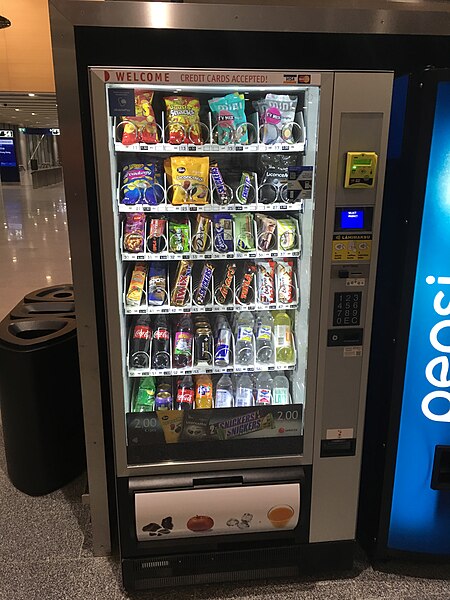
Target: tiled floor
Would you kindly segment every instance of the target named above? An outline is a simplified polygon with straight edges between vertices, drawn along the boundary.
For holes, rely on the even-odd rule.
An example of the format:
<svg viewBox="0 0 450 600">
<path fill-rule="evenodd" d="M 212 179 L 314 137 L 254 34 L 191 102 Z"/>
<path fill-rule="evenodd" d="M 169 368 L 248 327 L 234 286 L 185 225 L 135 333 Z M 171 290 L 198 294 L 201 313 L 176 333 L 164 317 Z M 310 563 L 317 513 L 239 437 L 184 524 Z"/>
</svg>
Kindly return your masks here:
<svg viewBox="0 0 450 600">
<path fill-rule="evenodd" d="M 2 441 L 0 437 L 0 600 L 122 600 L 129 599 L 188 600 L 355 600 L 450 600 L 450 567 L 446 565 L 432 565 L 390 562 L 371 567 L 361 552 L 352 571 L 314 579 L 310 577 L 295 580 L 265 581 L 218 585 L 206 585 L 182 589 L 169 589 L 130 595 L 122 590 L 117 559 L 93 557 L 89 542 L 89 510 L 80 503 L 86 484 L 85 477 L 81 477 L 63 489 L 44 497 L 30 498 L 14 489 L 7 477 Z M 65 208 L 62 187 L 56 186 L 34 191 L 28 186 L 4 186 L 0 198 L 0 209 L 3 226 L 0 233 L 0 318 L 30 290 L 47 285 L 69 282 L 70 270 Z"/>
</svg>

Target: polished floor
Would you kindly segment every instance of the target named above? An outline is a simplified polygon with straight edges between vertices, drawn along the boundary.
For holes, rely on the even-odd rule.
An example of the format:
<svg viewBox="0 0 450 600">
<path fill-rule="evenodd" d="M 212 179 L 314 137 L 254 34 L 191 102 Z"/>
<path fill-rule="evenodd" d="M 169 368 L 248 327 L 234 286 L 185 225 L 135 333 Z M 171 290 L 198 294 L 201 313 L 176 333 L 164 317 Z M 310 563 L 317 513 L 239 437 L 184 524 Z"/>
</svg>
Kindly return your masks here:
<svg viewBox="0 0 450 600">
<path fill-rule="evenodd" d="M 160 590 L 128 595 L 121 587 L 119 566 L 116 558 L 98 558 L 93 556 L 90 543 L 89 510 L 81 501 L 81 496 L 87 488 L 84 475 L 63 489 L 44 497 L 31 498 L 15 490 L 8 479 L 0 431 L 0 600 L 120 600 L 129 599 L 188 600 L 386 600 L 450 600 L 450 566 L 390 562 L 371 567 L 361 552 L 351 572 L 336 574 L 330 573 L 320 578 L 304 578 L 293 580 L 277 580 Z M 71 275 L 64 196 L 61 185 L 33 191 L 29 185 L 5 185 L 0 190 L 0 223 L 4 223 L 0 235 L 0 317 L 4 316 L 26 293 L 36 288 L 70 281 Z"/>
</svg>

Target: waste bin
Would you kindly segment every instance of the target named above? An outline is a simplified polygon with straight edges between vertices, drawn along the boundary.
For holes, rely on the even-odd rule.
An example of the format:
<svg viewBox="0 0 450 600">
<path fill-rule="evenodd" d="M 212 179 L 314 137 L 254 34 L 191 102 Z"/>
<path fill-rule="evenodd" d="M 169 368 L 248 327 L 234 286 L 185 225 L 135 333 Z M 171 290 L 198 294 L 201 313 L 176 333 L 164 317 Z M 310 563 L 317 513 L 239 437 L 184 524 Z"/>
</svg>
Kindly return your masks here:
<svg viewBox="0 0 450 600">
<path fill-rule="evenodd" d="M 72 284 L 59 284 L 61 285 L 50 286 L 32 291 L 24 297 L 24 303 L 37 302 L 60 302 L 64 301 L 69 302 L 74 302 L 74 289 Z"/>
<path fill-rule="evenodd" d="M 81 396 L 76 329 L 76 319 L 51 317 L 47 318 L 10 320 L 8 316 L 0 324 L 0 403 L 8 474 L 14 486 L 28 495 L 35 496 L 46 494 L 66 484 L 81 473 L 85 465 L 85 458 Z"/>
<path fill-rule="evenodd" d="M 25 303 L 21 300 L 10 312 L 10 319 L 39 318 L 47 318 L 50 316 L 71 318 L 75 318 L 75 304 L 72 302 L 66 302 L 62 301 L 58 302 L 35 302 Z"/>
</svg>

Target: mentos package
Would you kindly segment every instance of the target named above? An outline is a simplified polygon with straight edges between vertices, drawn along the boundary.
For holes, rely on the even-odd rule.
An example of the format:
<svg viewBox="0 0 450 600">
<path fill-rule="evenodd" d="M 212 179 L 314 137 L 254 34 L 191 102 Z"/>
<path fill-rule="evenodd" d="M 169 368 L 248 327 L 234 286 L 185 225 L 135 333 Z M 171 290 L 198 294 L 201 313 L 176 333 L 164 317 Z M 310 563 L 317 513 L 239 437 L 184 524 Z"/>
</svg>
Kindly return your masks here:
<svg viewBox="0 0 450 600">
<path fill-rule="evenodd" d="M 203 205 L 208 203 L 208 195 L 209 157 L 178 156 L 173 156 L 165 160 L 164 165 L 168 180 L 173 187 L 173 192 L 171 200 L 173 205 L 179 205 L 187 203 L 194 204 Z"/>
<path fill-rule="evenodd" d="M 199 115 L 200 111 L 200 103 L 198 99 L 190 97 L 178 96 L 173 96 L 164 98 L 166 110 L 168 132 L 168 142 L 175 145 L 184 144 L 190 144 L 201 145 L 202 141 L 200 119 Z"/>
<path fill-rule="evenodd" d="M 142 164 L 131 164 L 123 167 L 122 172 L 121 203 L 128 205 L 142 204 L 151 205 L 158 205 L 163 200 L 163 196 L 161 164 L 157 162 Z"/>
<path fill-rule="evenodd" d="M 264 99 L 257 100 L 252 103 L 258 113 L 261 126 L 260 132 L 262 137 L 261 141 L 266 144 L 283 143 L 294 143 L 293 126 L 297 105 L 297 97 L 292 97 L 288 95 L 283 95 L 268 93 Z"/>
<path fill-rule="evenodd" d="M 135 89 L 135 117 L 121 117 L 125 123 L 122 135 L 122 144 L 129 145 L 141 142 L 145 144 L 153 144 L 159 141 L 157 128 L 152 103 L 154 92 L 149 90 L 145 90 Z"/>
<path fill-rule="evenodd" d="M 221 98 L 215 98 L 208 101 L 211 110 L 214 123 L 217 124 L 216 130 L 219 144 L 227 144 L 231 143 L 242 144 L 248 144 L 248 138 L 247 121 L 245 113 L 245 102 L 244 95 L 236 92 Z"/>
</svg>

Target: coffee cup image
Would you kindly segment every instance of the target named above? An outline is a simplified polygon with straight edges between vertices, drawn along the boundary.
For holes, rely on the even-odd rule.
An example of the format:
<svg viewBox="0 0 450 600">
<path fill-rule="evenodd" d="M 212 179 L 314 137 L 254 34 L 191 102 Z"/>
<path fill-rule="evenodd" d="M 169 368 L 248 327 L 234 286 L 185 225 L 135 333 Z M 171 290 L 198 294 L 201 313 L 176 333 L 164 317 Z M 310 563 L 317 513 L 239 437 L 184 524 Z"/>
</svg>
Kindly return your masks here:
<svg viewBox="0 0 450 600">
<path fill-rule="evenodd" d="M 282 528 L 287 526 L 293 516 L 295 511 L 291 506 L 287 505 L 277 505 L 269 509 L 267 516 L 274 528 Z"/>
</svg>

